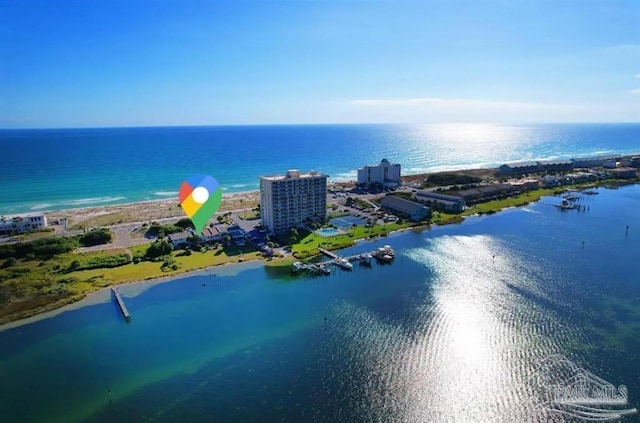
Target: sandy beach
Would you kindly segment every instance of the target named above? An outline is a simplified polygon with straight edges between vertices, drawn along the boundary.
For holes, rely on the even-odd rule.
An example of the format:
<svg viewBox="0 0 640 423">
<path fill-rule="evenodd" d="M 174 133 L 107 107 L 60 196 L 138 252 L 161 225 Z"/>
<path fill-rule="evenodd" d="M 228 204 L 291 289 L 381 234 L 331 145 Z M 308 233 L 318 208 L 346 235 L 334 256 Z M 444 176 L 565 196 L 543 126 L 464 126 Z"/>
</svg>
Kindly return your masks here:
<svg viewBox="0 0 640 423">
<path fill-rule="evenodd" d="M 181 218 L 185 216 L 183 211 L 179 205 L 177 198 L 171 198 L 113 205 L 66 209 L 45 212 L 50 225 L 64 218 L 68 219 L 68 229 L 72 230 L 97 227 L 157 221 L 164 219 Z M 219 209 L 218 214 L 230 211 L 237 211 L 254 208 L 258 205 L 260 194 L 257 190 L 224 194 L 222 203 Z M 338 188 L 345 189 L 353 187 L 355 183 L 341 182 L 330 183 L 328 188 Z"/>
<path fill-rule="evenodd" d="M 47 218 L 50 224 L 54 224 L 64 218 L 68 219 L 68 230 L 79 229 L 94 227 L 153 221 L 163 219 L 184 217 L 184 214 L 176 199 L 166 199 L 141 202 L 62 210 L 46 212 Z M 224 212 L 234 210 L 249 209 L 257 206 L 259 199 L 259 191 L 247 191 L 235 193 L 224 194 L 222 203 L 219 212 Z"/>
</svg>

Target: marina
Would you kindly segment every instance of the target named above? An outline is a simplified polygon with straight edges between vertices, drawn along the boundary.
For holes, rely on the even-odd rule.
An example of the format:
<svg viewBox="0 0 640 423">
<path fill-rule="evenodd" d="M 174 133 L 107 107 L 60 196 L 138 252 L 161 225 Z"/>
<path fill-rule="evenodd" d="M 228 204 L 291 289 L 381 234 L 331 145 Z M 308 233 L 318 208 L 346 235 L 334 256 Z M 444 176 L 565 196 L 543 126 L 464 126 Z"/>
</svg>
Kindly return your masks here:
<svg viewBox="0 0 640 423">
<path fill-rule="evenodd" d="M 320 248 L 319 251 L 330 259 L 316 263 L 304 263 L 297 261 L 292 264 L 292 269 L 293 273 L 308 272 L 315 274 L 329 275 L 331 272 L 331 266 L 335 265 L 347 271 L 351 271 L 354 267 L 352 262 L 358 262 L 362 266 L 366 266 L 370 267 L 373 259 L 382 264 L 391 263 L 395 257 L 395 252 L 391 246 L 385 245 L 374 250 L 345 257 L 341 257 L 336 253 Z"/>
</svg>

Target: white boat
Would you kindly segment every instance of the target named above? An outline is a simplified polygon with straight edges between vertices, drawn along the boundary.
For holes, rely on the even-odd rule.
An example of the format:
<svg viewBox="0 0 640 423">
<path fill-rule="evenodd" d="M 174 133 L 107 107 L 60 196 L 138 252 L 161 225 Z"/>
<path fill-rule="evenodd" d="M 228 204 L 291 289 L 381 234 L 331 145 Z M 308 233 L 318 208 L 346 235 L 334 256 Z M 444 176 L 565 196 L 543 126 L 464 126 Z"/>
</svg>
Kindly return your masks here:
<svg viewBox="0 0 640 423">
<path fill-rule="evenodd" d="M 370 254 L 363 254 L 361 255 L 360 264 L 363 265 L 371 265 L 371 259 L 374 257 Z"/>
<path fill-rule="evenodd" d="M 378 248 L 376 252 L 375 253 L 375 258 L 380 261 L 388 263 L 392 261 L 395 257 L 395 253 L 391 247 L 387 245 L 383 246 L 385 247 Z"/>
<path fill-rule="evenodd" d="M 325 275 L 329 275 L 331 271 L 329 267 L 325 266 L 321 266 L 321 270 Z"/>
<path fill-rule="evenodd" d="M 347 259 L 341 258 L 343 259 L 337 259 L 336 262 L 339 266 L 347 270 L 352 270 L 353 266 Z"/>
<path fill-rule="evenodd" d="M 297 272 L 304 270 L 305 266 L 300 262 L 294 262 L 292 265 L 294 271 Z"/>
</svg>

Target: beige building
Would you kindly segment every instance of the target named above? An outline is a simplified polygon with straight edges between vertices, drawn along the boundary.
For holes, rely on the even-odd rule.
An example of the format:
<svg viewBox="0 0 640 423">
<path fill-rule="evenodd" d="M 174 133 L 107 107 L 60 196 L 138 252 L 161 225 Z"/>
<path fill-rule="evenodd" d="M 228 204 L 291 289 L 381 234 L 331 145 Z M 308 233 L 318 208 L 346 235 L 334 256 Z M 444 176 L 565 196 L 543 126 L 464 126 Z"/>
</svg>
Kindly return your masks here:
<svg viewBox="0 0 640 423">
<path fill-rule="evenodd" d="M 308 220 L 316 222 L 326 221 L 327 215 L 327 183 L 328 175 L 312 171 L 305 173 L 295 170 L 289 170 L 283 175 L 261 176 L 260 181 L 261 222 L 270 232 L 283 233 L 293 228 L 300 226 Z"/>
</svg>

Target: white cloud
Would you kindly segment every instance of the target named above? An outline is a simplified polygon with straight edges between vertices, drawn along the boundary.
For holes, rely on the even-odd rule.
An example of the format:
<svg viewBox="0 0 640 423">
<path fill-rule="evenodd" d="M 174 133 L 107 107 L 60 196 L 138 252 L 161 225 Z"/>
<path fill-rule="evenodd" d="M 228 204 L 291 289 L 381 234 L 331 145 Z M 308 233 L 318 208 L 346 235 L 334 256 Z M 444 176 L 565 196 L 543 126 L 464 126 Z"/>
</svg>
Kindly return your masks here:
<svg viewBox="0 0 640 423">
<path fill-rule="evenodd" d="M 640 78 L 640 72 L 639 74 L 635 74 L 634 77 L 636 78 Z"/>
<path fill-rule="evenodd" d="M 640 88 L 636 89 L 632 89 L 627 92 L 631 94 L 636 94 L 640 95 Z"/>
</svg>

